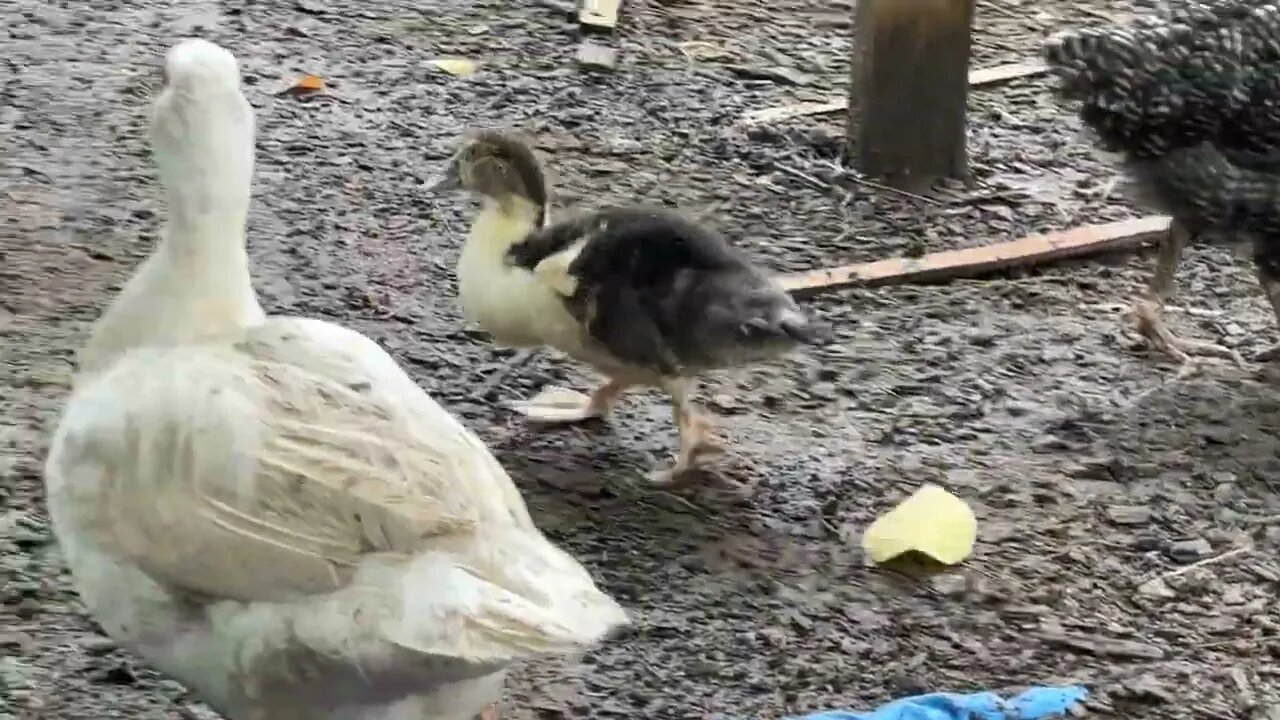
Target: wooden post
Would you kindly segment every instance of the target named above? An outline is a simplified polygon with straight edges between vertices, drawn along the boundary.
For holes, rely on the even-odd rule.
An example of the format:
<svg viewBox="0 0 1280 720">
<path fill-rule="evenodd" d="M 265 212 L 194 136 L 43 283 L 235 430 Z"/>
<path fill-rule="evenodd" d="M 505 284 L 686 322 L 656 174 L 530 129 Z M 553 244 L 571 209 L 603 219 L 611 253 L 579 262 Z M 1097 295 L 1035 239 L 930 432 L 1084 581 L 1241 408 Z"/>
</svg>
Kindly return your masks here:
<svg viewBox="0 0 1280 720">
<path fill-rule="evenodd" d="M 974 0 L 858 0 L 856 7 L 854 53 L 849 100 L 849 120 L 847 128 L 847 156 L 861 173 L 882 178 L 896 188 L 919 191 L 941 177 L 967 178 L 966 127 L 967 82 Z"/>
</svg>

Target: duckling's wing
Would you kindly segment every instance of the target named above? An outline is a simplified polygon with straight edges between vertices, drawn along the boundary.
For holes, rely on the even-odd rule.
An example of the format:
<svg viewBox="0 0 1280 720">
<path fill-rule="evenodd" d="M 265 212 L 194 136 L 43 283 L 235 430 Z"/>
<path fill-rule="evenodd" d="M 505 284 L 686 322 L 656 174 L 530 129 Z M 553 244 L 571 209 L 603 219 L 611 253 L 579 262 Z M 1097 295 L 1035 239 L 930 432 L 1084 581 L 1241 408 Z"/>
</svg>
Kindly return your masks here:
<svg viewBox="0 0 1280 720">
<path fill-rule="evenodd" d="M 51 491 L 68 494 L 92 540 L 136 564 L 160 583 L 209 599 L 287 602 L 353 588 L 389 595 L 388 617 L 365 618 L 388 642 L 423 653 L 490 660 L 575 647 L 597 639 L 624 620 L 620 608 L 596 588 L 584 569 L 537 532 L 513 483 L 480 441 L 419 389 L 379 347 L 359 334 L 317 320 L 273 319 L 225 345 L 136 350 L 75 394 L 57 434 L 48 464 Z M 400 574 L 394 582 L 378 581 L 390 567 Z"/>
<path fill-rule="evenodd" d="M 583 278 L 596 282 L 620 281 L 639 288 L 661 283 L 679 271 L 728 271 L 753 272 L 750 263 L 719 234 L 673 210 L 638 206 L 607 209 L 564 220 L 535 231 L 510 250 L 511 260 L 518 266 L 533 270 L 552 284 L 569 288 Z M 556 271 L 568 275 L 567 281 L 555 276 Z"/>
<path fill-rule="evenodd" d="M 667 374 L 680 373 L 685 366 L 713 366 L 736 354 L 724 348 L 775 341 L 791 342 L 787 328 L 803 318 L 791 299 L 719 234 L 669 209 L 631 207 L 605 210 L 561 222 L 535 232 L 511 250 L 512 263 L 532 270 L 543 282 L 566 298 L 566 304 L 590 334 L 617 358 Z"/>
</svg>

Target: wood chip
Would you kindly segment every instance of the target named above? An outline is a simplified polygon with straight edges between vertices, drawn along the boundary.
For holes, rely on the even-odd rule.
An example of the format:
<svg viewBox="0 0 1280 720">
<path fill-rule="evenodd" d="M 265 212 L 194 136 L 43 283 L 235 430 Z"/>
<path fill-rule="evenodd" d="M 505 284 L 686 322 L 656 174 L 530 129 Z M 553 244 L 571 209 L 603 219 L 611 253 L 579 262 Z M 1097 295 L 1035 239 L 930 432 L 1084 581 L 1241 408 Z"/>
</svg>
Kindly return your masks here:
<svg viewBox="0 0 1280 720">
<path fill-rule="evenodd" d="M 1140 585 L 1137 590 L 1139 594 L 1149 597 L 1155 598 L 1168 599 L 1176 597 L 1177 593 L 1171 589 L 1163 579 L 1159 578 L 1155 578 Z"/>
<path fill-rule="evenodd" d="M 617 58 L 617 53 L 614 48 L 599 44 L 589 40 L 583 40 L 578 47 L 576 55 L 576 63 L 585 69 L 610 71 L 616 68 Z"/>
<path fill-rule="evenodd" d="M 1088 226 L 1042 235 L 1032 235 L 1017 240 L 978 247 L 933 253 L 917 258 L 894 258 L 826 269 L 783 275 L 778 279 L 789 292 L 801 297 L 830 289 L 854 286 L 869 286 L 896 283 L 939 281 L 972 276 L 1016 266 L 1028 266 L 1104 252 L 1135 248 L 1168 236 L 1169 218 L 1165 216 L 1151 216 L 1145 218 Z"/>
</svg>

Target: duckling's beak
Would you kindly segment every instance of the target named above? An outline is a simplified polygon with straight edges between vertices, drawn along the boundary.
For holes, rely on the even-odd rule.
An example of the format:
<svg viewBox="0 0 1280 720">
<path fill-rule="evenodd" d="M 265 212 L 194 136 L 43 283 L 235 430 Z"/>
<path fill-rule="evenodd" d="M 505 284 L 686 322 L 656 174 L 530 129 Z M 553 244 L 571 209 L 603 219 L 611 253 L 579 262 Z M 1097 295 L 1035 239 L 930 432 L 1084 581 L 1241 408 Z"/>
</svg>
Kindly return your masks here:
<svg viewBox="0 0 1280 720">
<path fill-rule="evenodd" d="M 445 172 L 434 176 L 428 179 L 424 184 L 424 190 L 428 193 L 441 193 L 461 189 L 462 185 L 461 178 L 455 169 L 451 168 Z"/>
</svg>

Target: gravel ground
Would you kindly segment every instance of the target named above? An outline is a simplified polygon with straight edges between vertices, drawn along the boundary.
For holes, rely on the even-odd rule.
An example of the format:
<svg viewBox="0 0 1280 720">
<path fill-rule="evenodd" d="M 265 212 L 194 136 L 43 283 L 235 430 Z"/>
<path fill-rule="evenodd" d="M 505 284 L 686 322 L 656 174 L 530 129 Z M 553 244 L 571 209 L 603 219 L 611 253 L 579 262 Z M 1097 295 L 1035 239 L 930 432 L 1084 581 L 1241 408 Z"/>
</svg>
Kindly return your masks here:
<svg viewBox="0 0 1280 720">
<path fill-rule="evenodd" d="M 97 632 L 72 593 L 42 506 L 40 469 L 52 425 L 66 395 L 73 354 L 94 318 L 152 243 L 159 203 L 143 132 L 163 50 L 180 36 L 200 33 L 238 54 L 259 119 L 259 163 L 249 241 L 258 288 L 269 311 L 329 317 L 366 333 L 387 347 L 426 389 L 483 434 L 516 477 L 542 527 L 576 554 L 639 619 L 631 636 L 573 661 L 524 666 L 509 681 L 505 718 L 767 718 L 835 706 L 863 706 L 930 689 L 1014 689 L 1030 683 L 1081 682 L 1092 687 L 1091 714 L 1127 718 L 1275 718 L 1280 712 L 1280 616 L 1275 612 L 1280 534 L 1280 390 L 1259 371 L 1217 363 L 1187 381 L 1135 342 L 1124 313 L 1149 272 L 1151 257 L 1119 256 L 978 281 L 828 293 L 810 304 L 839 328 L 840 343 L 763 369 L 710 379 L 704 392 L 737 444 L 727 471 L 751 486 L 746 497 L 700 492 L 678 497 L 639 489 L 636 478 L 667 458 L 675 442 L 667 411 L 655 395 L 636 395 L 608 425 L 534 434 L 503 407 L 548 382 L 585 384 L 579 367 L 543 352 L 481 399 L 474 392 L 509 356 L 461 324 L 451 269 L 473 204 L 420 197 L 418 189 L 466 126 L 518 126 L 534 134 L 554 166 L 563 204 L 645 199 L 704 213 L 763 262 L 780 271 L 973 245 L 1141 213 L 1099 191 L 1113 173 L 1082 142 L 1078 123 L 1055 105 L 1046 78 L 1019 80 L 972 94 L 970 141 L 976 185 L 931 203 L 855 185 L 839 191 L 806 185 L 794 171 L 818 177 L 837 153 L 839 116 L 808 117 L 747 129 L 736 121 L 748 110 L 840 93 L 846 82 L 851 10 L 845 2 L 627 0 L 617 72 L 587 77 L 572 66 L 576 28 L 552 2 L 229 0 L 222 2 L 15 0 L 0 11 L 0 258 L 0 649 L 0 718 L 160 720 L 208 713 Z M 865 568 L 856 535 L 874 517 L 926 481 L 940 482 L 973 503 L 982 528 L 975 557 L 959 569 L 924 578 Z M 1222 247 L 1189 250 L 1171 320 L 1179 331 L 1251 351 L 1271 345 L 1277 330 L 1247 266 Z M 1127 12 L 1121 2 L 979 2 L 975 67 L 1026 60 L 1046 31 Z M 275 94 L 303 71 L 331 79 L 335 96 L 299 98 Z M 480 73 L 461 79 L 433 70 L 426 60 L 455 54 L 484 61 Z M 759 78 L 761 65 L 799 70 L 801 83 Z M 1252 548 L 1154 583 L 1151 579 L 1240 547 Z"/>
</svg>

